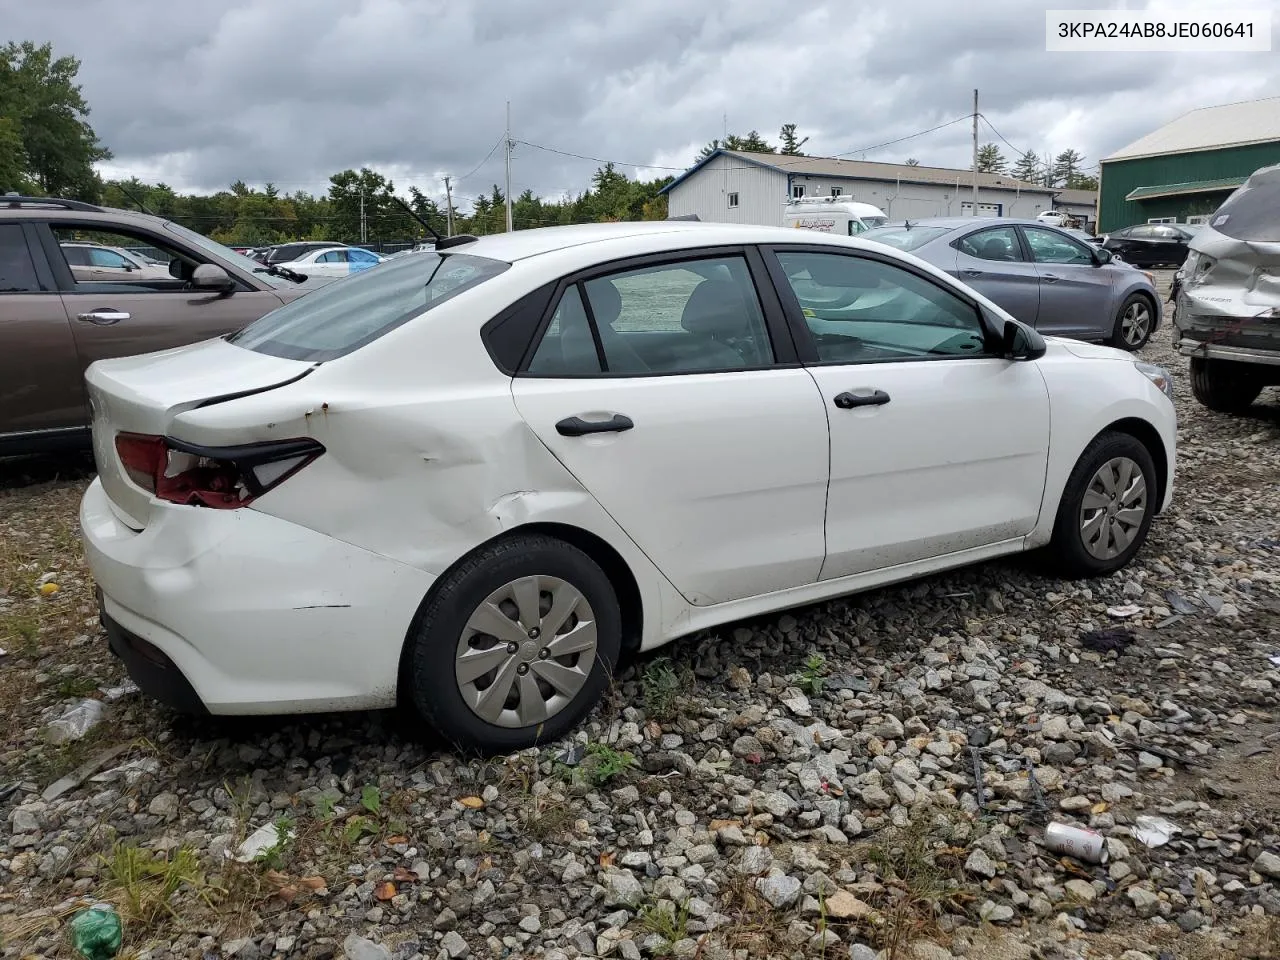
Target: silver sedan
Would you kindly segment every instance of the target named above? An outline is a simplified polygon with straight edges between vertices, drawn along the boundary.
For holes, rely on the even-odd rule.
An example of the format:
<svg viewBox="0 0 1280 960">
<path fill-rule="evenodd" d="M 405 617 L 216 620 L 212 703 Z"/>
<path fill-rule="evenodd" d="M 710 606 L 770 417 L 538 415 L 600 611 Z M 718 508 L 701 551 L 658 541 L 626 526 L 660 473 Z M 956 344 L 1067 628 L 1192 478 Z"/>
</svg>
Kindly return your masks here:
<svg viewBox="0 0 1280 960">
<path fill-rule="evenodd" d="M 1085 243 L 1061 229 L 1030 220 L 967 217 L 921 219 L 875 228 L 859 236 L 912 254 L 948 272 L 1042 333 L 1084 340 L 1102 341 L 1132 351 L 1142 347 L 1161 323 L 1161 301 L 1151 275 L 1113 257 L 1107 250 Z"/>
</svg>

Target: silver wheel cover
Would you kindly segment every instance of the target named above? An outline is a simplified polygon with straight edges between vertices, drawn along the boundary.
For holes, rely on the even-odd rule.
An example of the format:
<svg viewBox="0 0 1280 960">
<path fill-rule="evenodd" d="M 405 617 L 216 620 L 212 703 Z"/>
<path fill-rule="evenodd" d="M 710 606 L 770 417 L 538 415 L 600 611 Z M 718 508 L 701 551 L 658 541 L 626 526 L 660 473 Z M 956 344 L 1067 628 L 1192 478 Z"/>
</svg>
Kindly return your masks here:
<svg viewBox="0 0 1280 960">
<path fill-rule="evenodd" d="M 460 694 L 472 712 L 487 723 L 506 728 L 527 727 L 545 722 L 569 705 L 585 685 L 595 662 L 597 643 L 597 625 L 593 610 L 581 592 L 565 580 L 548 576 L 530 576 L 511 581 L 491 593 L 470 615 L 456 647 L 455 676 Z"/>
<path fill-rule="evenodd" d="M 1128 457 L 1117 457 L 1106 462 L 1095 472 L 1085 491 L 1079 518 L 1081 539 L 1086 551 L 1097 560 L 1111 560 L 1123 553 L 1132 544 L 1140 529 L 1148 508 L 1148 490 L 1140 466 Z"/>
</svg>

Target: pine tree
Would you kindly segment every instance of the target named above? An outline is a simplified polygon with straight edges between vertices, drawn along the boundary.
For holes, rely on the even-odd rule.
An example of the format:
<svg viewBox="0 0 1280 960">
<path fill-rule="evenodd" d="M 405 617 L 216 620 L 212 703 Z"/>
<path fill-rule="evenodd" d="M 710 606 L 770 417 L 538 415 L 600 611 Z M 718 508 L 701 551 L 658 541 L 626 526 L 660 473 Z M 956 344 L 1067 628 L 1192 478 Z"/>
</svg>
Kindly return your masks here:
<svg viewBox="0 0 1280 960">
<path fill-rule="evenodd" d="M 804 156 L 801 149 L 810 137 L 798 139 L 796 131 L 797 126 L 794 122 L 782 125 L 779 136 L 781 143 L 781 155 Z"/>
<path fill-rule="evenodd" d="M 1030 182 L 1039 180 L 1041 168 L 1041 161 L 1034 151 L 1028 150 L 1018 158 L 1011 171 L 1011 176 L 1019 180 Z"/>
<path fill-rule="evenodd" d="M 1005 173 L 1007 166 L 1007 162 L 996 143 L 988 143 L 979 148 L 977 158 L 977 168 L 979 172 L 990 173 Z"/>
<path fill-rule="evenodd" d="M 1053 183 L 1047 183 L 1048 187 L 1061 185 L 1071 188 L 1081 173 L 1081 168 L 1085 157 L 1069 147 L 1057 156 L 1053 165 Z"/>
<path fill-rule="evenodd" d="M 910 166 L 919 166 L 919 160 L 913 157 L 908 157 L 905 162 L 905 165 Z"/>
</svg>

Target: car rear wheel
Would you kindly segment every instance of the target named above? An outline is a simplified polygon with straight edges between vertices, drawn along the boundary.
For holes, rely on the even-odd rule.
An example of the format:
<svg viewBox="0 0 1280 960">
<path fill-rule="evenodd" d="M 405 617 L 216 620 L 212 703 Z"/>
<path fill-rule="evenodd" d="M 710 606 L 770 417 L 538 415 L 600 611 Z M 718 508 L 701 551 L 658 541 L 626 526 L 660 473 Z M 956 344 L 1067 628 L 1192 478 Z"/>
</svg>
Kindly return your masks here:
<svg viewBox="0 0 1280 960">
<path fill-rule="evenodd" d="M 1063 575 L 1074 577 L 1086 577 L 1106 575 L 1127 565 L 1146 540 L 1151 522 L 1159 505 L 1156 472 L 1151 454 L 1139 440 L 1127 434 L 1107 432 L 1095 439 L 1080 457 L 1067 482 L 1057 514 L 1049 553 L 1054 564 Z"/>
<path fill-rule="evenodd" d="M 605 573 L 582 550 L 544 535 L 520 535 L 500 540 L 481 548 L 451 571 L 420 609 L 407 640 L 403 697 L 423 719 L 454 746 L 485 752 L 507 752 L 558 739 L 572 730 L 599 700 L 613 672 L 621 647 L 621 614 L 614 589 Z"/>
<path fill-rule="evenodd" d="M 1141 294 L 1133 294 L 1125 299 L 1118 313 L 1112 337 L 1112 345 L 1130 351 L 1136 351 L 1146 344 L 1154 330 L 1155 316 L 1151 301 Z"/>
<path fill-rule="evenodd" d="M 1238 413 L 1246 409 L 1256 400 L 1262 389 L 1262 383 L 1247 364 L 1197 357 L 1190 359 L 1191 382 L 1194 395 L 1201 404 L 1214 411 L 1229 413 Z"/>
</svg>

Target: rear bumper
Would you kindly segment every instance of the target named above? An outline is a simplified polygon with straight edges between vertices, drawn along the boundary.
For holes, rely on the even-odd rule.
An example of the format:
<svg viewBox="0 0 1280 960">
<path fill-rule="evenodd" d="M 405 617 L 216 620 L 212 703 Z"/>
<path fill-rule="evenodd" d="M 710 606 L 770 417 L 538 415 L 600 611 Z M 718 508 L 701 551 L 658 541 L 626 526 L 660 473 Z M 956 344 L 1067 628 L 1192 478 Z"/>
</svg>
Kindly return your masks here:
<svg viewBox="0 0 1280 960">
<path fill-rule="evenodd" d="M 92 482 L 81 503 L 80 520 L 88 565 L 101 591 L 102 618 L 113 650 L 123 659 L 139 688 L 180 709 L 217 714 L 269 714 L 386 707 L 395 703 L 400 655 L 407 629 L 433 578 L 421 571 L 253 509 L 217 510 L 153 503 L 147 528 L 138 533 L 117 519 L 99 480 Z"/>
<path fill-rule="evenodd" d="M 1191 357 L 1204 357 L 1256 364 L 1280 366 L 1280 350 L 1264 350 L 1202 341 L 1182 336 L 1177 343 L 1180 354 Z"/>
</svg>

